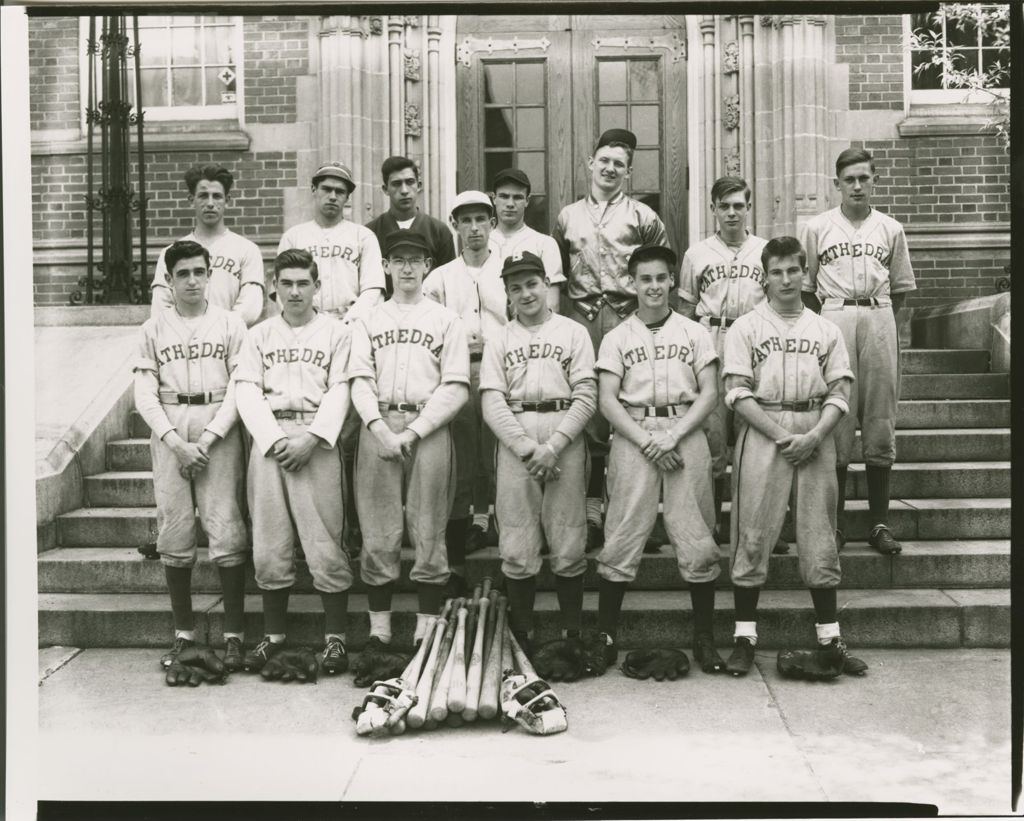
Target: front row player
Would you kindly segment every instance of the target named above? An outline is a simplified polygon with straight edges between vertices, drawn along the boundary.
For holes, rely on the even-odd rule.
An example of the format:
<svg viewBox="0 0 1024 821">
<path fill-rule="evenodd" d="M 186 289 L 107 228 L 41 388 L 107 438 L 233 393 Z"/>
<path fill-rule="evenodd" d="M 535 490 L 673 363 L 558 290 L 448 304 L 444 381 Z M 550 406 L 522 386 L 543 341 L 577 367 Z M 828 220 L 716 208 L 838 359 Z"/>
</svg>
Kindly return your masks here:
<svg viewBox="0 0 1024 821">
<path fill-rule="evenodd" d="M 736 320 L 726 335 L 724 368 L 726 400 L 741 420 L 734 453 L 732 481 L 731 570 L 736 616 L 734 647 L 726 668 L 735 675 L 745 675 L 751 669 L 758 637 L 756 628 L 758 596 L 767 576 L 770 555 L 781 529 L 792 490 L 795 500 L 794 517 L 801 578 L 810 591 L 815 611 L 818 646 L 816 652 L 780 654 L 779 671 L 797 676 L 827 678 L 843 672 L 861 675 L 868 665 L 848 655 L 837 621 L 837 590 L 840 580 L 840 565 L 835 535 L 837 502 L 836 451 L 832 431 L 845 413 L 849 413 L 848 399 L 853 377 L 839 327 L 804 307 L 800 293 L 807 260 L 800 242 L 791 236 L 770 239 L 762 253 L 767 300 Z"/>
<path fill-rule="evenodd" d="M 615 638 L 626 587 L 636 578 L 646 541 L 656 522 L 660 490 L 663 494 L 665 527 L 682 577 L 689 587 L 693 610 L 693 652 L 704 673 L 724 670 L 724 662 L 715 649 L 713 635 L 715 581 L 720 572 L 717 544 L 712 533 L 715 523 L 710 450 L 702 426 L 718 400 L 717 354 L 707 329 L 671 309 L 668 302 L 677 262 L 673 250 L 658 244 L 637 248 L 628 260 L 628 272 L 637 292 L 638 311 L 604 337 L 597 360 L 600 409 L 614 430 L 607 477 L 608 503 L 603 547 L 597 557 L 599 579 L 598 634 L 587 641 L 587 662 L 591 673 L 599 675 L 617 658 Z M 622 671 L 637 678 L 673 679 L 689 670 L 687 655 L 674 649 L 630 652 Z"/>
<path fill-rule="evenodd" d="M 586 448 L 582 430 L 595 411 L 597 393 L 592 342 L 581 324 L 552 312 L 548 296 L 551 287 L 541 258 L 527 251 L 507 257 L 500 273 L 515 317 L 485 346 L 480 381 L 484 419 L 499 441 L 496 462 L 496 514 L 502 570 L 509 602 L 511 630 L 527 653 L 532 635 L 537 576 L 542 565 L 541 550 L 546 536 L 563 627 L 563 638 L 576 645 L 570 653 L 578 661 L 582 653 L 581 632 L 587 527 L 585 504 Z M 582 670 L 562 667 L 545 645 L 533 659 L 539 675 L 556 680 L 578 677 Z"/>
<path fill-rule="evenodd" d="M 274 263 L 274 282 L 282 312 L 250 329 L 234 378 L 239 412 L 253 438 L 248 471 L 248 497 L 252 518 L 256 583 L 262 592 L 265 638 L 244 657 L 246 670 L 259 670 L 265 679 L 316 680 L 317 660 L 307 648 L 286 648 L 288 600 L 296 575 L 296 530 L 325 613 L 325 647 L 320 660 L 325 673 L 343 673 L 349 666 L 344 642 L 352 571 L 341 541 L 344 521 L 342 467 L 337 442 L 350 400 L 345 370 L 350 345 L 350 329 L 336 318 L 316 311 L 312 305 L 320 287 L 317 265 L 307 250 L 289 249 L 279 254 Z"/>
<path fill-rule="evenodd" d="M 164 254 L 170 307 L 155 314 L 142 325 L 139 356 L 134 365 L 135 406 L 151 429 L 151 449 L 158 524 L 157 549 L 163 564 L 172 607 L 175 632 L 174 648 L 161 659 L 169 686 L 221 680 L 225 671 L 242 669 L 244 578 L 248 535 L 235 497 L 243 472 L 241 439 L 236 424 L 238 416 L 229 382 L 245 337 L 245 326 L 239 315 L 209 304 L 206 298 L 210 260 L 208 250 L 194 241 L 177 241 Z M 191 594 L 192 569 L 196 561 L 195 514 L 196 505 L 209 539 L 209 558 L 217 565 L 224 601 L 225 658 L 222 662 L 211 650 L 196 647 Z"/>
</svg>

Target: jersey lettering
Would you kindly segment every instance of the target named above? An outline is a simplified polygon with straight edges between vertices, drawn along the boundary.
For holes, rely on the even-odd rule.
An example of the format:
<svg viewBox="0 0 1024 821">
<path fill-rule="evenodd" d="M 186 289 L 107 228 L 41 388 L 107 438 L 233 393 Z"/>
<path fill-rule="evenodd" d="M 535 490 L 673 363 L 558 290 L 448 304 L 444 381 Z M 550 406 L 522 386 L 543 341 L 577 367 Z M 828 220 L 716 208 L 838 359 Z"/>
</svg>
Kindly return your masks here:
<svg viewBox="0 0 1024 821">
<path fill-rule="evenodd" d="M 751 365 L 755 366 L 766 360 L 773 353 L 791 353 L 813 355 L 823 362 L 827 357 L 827 353 L 822 355 L 820 341 L 801 338 L 787 338 L 783 340 L 777 336 L 765 338 L 751 348 Z"/>
<path fill-rule="evenodd" d="M 571 363 L 571 358 L 565 356 L 565 352 L 562 346 L 549 343 L 532 343 L 508 350 L 504 356 L 504 367 L 510 369 L 517 365 L 522 365 L 531 360 L 537 360 L 550 359 L 558 362 L 567 374 Z"/>
<path fill-rule="evenodd" d="M 280 348 L 264 353 L 262 357 L 265 369 L 274 365 L 298 362 L 308 363 L 326 370 L 328 369 L 327 352 L 318 349 L 292 347 L 288 348 Z"/>
<path fill-rule="evenodd" d="M 856 243 L 845 242 L 832 245 L 819 252 L 818 257 L 819 265 L 823 266 L 833 262 L 842 257 L 872 257 L 885 264 L 888 251 L 887 247 L 876 245 L 872 243 Z"/>
<path fill-rule="evenodd" d="M 383 348 L 396 345 L 419 345 L 425 347 L 436 357 L 440 356 L 442 349 L 441 343 L 434 347 L 434 336 L 419 329 L 402 328 L 397 330 L 391 329 L 372 336 L 370 341 L 373 353 Z"/>
<path fill-rule="evenodd" d="M 667 345 L 654 345 L 654 361 L 673 360 L 677 359 L 681 362 L 692 365 L 694 360 L 693 350 L 689 347 L 672 343 Z M 623 352 L 623 360 L 627 369 L 648 360 L 648 351 L 643 345 Z"/>
<path fill-rule="evenodd" d="M 698 284 L 698 289 L 701 293 L 716 282 L 725 279 L 735 280 L 740 279 L 754 279 L 759 285 L 763 286 L 765 281 L 763 270 L 758 266 L 754 266 L 743 264 L 724 264 L 708 265 L 701 272 Z"/>
<path fill-rule="evenodd" d="M 357 249 L 350 246 L 335 245 L 311 245 L 307 247 L 308 252 L 315 258 L 322 259 L 332 259 L 336 258 L 353 261 L 354 262 L 358 261 L 358 256 Z"/>
</svg>

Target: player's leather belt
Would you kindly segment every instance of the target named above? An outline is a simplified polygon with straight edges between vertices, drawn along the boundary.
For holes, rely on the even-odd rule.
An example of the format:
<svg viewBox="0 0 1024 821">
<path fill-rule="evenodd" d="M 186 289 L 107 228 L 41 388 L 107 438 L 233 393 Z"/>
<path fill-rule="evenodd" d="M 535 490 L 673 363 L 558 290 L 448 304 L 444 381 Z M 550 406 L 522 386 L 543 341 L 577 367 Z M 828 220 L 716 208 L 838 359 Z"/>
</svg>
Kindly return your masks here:
<svg viewBox="0 0 1024 821">
<path fill-rule="evenodd" d="M 312 411 L 278 410 L 273 410 L 274 418 L 288 420 L 295 420 L 304 422 L 308 421 L 311 422 L 315 416 L 316 412 Z"/>
<path fill-rule="evenodd" d="M 796 401 L 764 401 L 759 399 L 755 399 L 761 407 L 775 410 L 798 411 L 809 411 L 821 407 L 823 402 L 822 398 L 812 398 L 812 399 Z"/>
<path fill-rule="evenodd" d="M 719 326 L 727 328 L 733 324 L 736 320 L 735 319 L 719 317 L 708 317 L 709 326 Z"/>
<path fill-rule="evenodd" d="M 470 353 L 470 362 L 477 362 L 481 361 L 483 355 L 481 351 L 477 353 Z"/>
<path fill-rule="evenodd" d="M 379 410 L 384 411 L 415 412 L 421 411 L 425 404 L 405 403 L 379 403 Z"/>
<path fill-rule="evenodd" d="M 685 403 L 674 405 L 638 407 L 632 406 L 624 406 L 632 418 L 667 417 L 679 417 L 684 415 L 690 408 L 690 404 Z"/>
<path fill-rule="evenodd" d="M 828 297 L 822 300 L 822 307 L 838 307 L 836 306 L 850 307 L 854 306 L 878 308 L 883 307 L 889 307 L 893 304 L 891 298 L 887 296 L 881 297 L 850 298 Z"/>
<path fill-rule="evenodd" d="M 843 299 L 843 306 L 855 306 L 876 307 L 880 304 L 877 298 L 858 298 L 854 299 Z"/>
<path fill-rule="evenodd" d="M 212 392 L 192 393 L 180 393 L 161 391 L 159 393 L 159 397 L 162 404 L 197 405 L 204 405 L 222 401 L 227 393 L 223 388 Z"/>
<path fill-rule="evenodd" d="M 513 413 L 522 412 L 553 412 L 563 410 L 567 410 L 571 405 L 571 400 L 561 399 L 557 400 L 553 400 L 534 402 L 509 402 L 509 408 Z"/>
</svg>

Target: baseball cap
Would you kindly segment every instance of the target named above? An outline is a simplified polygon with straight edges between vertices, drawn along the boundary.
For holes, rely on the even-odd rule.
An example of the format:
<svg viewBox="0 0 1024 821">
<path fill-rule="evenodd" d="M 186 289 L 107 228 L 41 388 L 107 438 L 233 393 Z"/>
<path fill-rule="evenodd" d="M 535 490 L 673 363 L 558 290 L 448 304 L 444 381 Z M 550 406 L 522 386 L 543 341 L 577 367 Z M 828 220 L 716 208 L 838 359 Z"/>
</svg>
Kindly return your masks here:
<svg viewBox="0 0 1024 821">
<path fill-rule="evenodd" d="M 525 273 L 537 273 L 544 277 L 546 273 L 542 260 L 536 255 L 528 251 L 524 251 L 508 257 L 504 260 L 501 275 L 503 279 L 514 274 Z"/>
<path fill-rule="evenodd" d="M 625 129 L 608 129 L 600 137 L 595 150 L 614 142 L 625 143 L 631 150 L 635 150 L 637 143 L 637 138 L 633 133 Z"/>
<path fill-rule="evenodd" d="M 531 184 L 529 179 L 525 172 L 515 168 L 508 168 L 498 172 L 493 179 L 493 188 L 495 191 L 502 182 L 510 181 L 522 186 L 526 187 L 528 191 L 532 190 Z"/>
<path fill-rule="evenodd" d="M 383 246 L 383 254 L 386 258 L 396 249 L 402 247 L 415 248 L 423 251 L 429 256 L 431 250 L 425 237 L 418 232 L 410 229 L 403 229 L 401 228 L 391 232 L 384 237 Z"/>
<path fill-rule="evenodd" d="M 631 255 L 628 262 L 628 268 L 632 270 L 640 263 L 646 261 L 660 259 L 664 260 L 668 265 L 670 270 L 674 272 L 677 265 L 677 257 L 674 251 L 668 246 L 660 245 L 643 245 L 634 250 Z"/>
<path fill-rule="evenodd" d="M 333 177 L 340 178 L 348 184 L 350 194 L 356 186 L 350 169 L 344 163 L 332 161 L 322 164 L 313 175 L 312 182 L 314 186 L 318 185 L 321 180 L 326 177 Z"/>
<path fill-rule="evenodd" d="M 455 197 L 451 204 L 449 211 L 450 216 L 454 217 L 457 210 L 470 205 L 479 205 L 486 206 L 493 214 L 494 210 L 493 204 L 490 198 L 484 192 L 473 190 L 468 190 L 460 193 Z"/>
</svg>

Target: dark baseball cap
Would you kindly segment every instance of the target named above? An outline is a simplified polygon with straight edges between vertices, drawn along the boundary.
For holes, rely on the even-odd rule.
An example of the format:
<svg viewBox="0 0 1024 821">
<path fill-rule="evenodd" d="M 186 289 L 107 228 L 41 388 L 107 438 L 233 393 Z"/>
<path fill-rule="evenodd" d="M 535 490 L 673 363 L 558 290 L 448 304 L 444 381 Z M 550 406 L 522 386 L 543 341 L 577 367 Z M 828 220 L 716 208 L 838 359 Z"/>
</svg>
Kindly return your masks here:
<svg viewBox="0 0 1024 821">
<path fill-rule="evenodd" d="M 633 133 L 625 129 L 608 129 L 600 137 L 595 150 L 612 143 L 622 143 L 628 146 L 631 150 L 635 150 L 637 143 L 637 138 Z"/>
<path fill-rule="evenodd" d="M 660 259 L 665 261 L 674 274 L 677 264 L 677 257 L 674 251 L 670 247 L 662 245 L 653 244 L 641 246 L 634 250 L 631 255 L 628 262 L 628 269 L 634 272 L 636 266 L 642 262 Z"/>
<path fill-rule="evenodd" d="M 533 190 L 529 179 L 525 172 L 515 168 L 507 168 L 498 172 L 495 176 L 492 184 L 493 190 L 497 190 L 501 183 L 509 181 L 525 187 L 528 192 Z"/>
<path fill-rule="evenodd" d="M 396 249 L 402 247 L 415 248 L 424 251 L 429 257 L 431 250 L 426 238 L 420 232 L 400 228 L 386 235 L 383 242 L 383 254 L 386 258 Z"/>
<path fill-rule="evenodd" d="M 347 183 L 350 194 L 356 186 L 350 169 L 344 163 L 332 161 L 322 164 L 313 175 L 312 182 L 314 186 L 318 185 L 321 180 L 327 177 L 335 177 L 340 179 Z"/>
<path fill-rule="evenodd" d="M 526 273 L 537 273 L 542 277 L 546 276 L 546 271 L 544 267 L 543 262 L 536 254 L 526 251 L 507 257 L 504 261 L 501 274 L 502 279 L 515 274 Z"/>
</svg>

